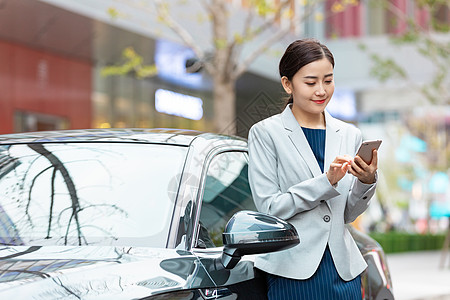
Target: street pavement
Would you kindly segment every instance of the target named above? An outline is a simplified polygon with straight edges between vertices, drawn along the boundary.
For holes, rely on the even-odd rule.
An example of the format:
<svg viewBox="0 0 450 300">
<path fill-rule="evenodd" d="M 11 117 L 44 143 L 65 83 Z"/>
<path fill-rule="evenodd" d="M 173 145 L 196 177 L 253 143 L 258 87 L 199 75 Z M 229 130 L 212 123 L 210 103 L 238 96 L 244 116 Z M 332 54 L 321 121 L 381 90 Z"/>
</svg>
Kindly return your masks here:
<svg viewBox="0 0 450 300">
<path fill-rule="evenodd" d="M 447 255 L 446 264 L 444 268 L 440 268 L 441 255 L 441 251 L 423 251 L 419 252 L 395 253 L 387 255 L 387 263 L 391 273 L 395 300 L 450 300 L 450 251 Z"/>
</svg>

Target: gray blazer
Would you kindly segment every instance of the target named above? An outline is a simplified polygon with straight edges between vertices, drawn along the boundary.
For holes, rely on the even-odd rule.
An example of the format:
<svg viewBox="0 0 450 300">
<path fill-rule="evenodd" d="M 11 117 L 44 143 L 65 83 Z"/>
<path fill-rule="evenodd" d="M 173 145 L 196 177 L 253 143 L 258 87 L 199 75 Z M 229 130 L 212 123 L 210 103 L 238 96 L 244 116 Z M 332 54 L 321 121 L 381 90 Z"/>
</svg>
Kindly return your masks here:
<svg viewBox="0 0 450 300">
<path fill-rule="evenodd" d="M 306 279 L 312 276 L 318 267 L 326 247 L 328 245 L 338 272 L 341 278 L 348 281 L 362 273 L 367 266 L 345 224 L 353 221 L 365 211 L 374 192 L 376 184 L 363 184 L 351 174 L 345 175 L 336 186 L 332 186 L 325 175 L 321 170 L 304 134 L 288 105 L 282 113 L 263 120 L 252 126 L 249 133 L 249 181 L 255 203 L 259 211 L 280 217 L 294 225 L 299 233 L 300 244 L 290 249 L 258 256 L 255 260 L 256 267 L 269 273 L 295 279 Z M 324 171 L 328 170 L 330 164 L 336 156 L 347 154 L 353 157 L 362 141 L 359 129 L 336 119 L 325 111 L 326 133 Z"/>
</svg>

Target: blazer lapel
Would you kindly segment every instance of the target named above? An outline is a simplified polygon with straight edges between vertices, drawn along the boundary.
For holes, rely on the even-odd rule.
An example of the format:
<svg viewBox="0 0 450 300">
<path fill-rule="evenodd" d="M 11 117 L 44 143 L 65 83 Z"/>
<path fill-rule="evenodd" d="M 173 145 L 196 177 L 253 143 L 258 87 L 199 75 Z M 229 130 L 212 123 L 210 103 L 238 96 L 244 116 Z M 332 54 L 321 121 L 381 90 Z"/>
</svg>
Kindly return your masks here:
<svg viewBox="0 0 450 300">
<path fill-rule="evenodd" d="M 289 104 L 281 114 L 283 124 L 291 141 L 309 168 L 313 177 L 321 175 L 322 173 L 316 159 L 302 130 L 291 110 Z"/>
<path fill-rule="evenodd" d="M 336 156 L 337 156 L 342 152 L 340 152 L 342 140 L 342 136 L 340 132 L 340 127 L 336 124 L 336 120 L 327 112 L 325 111 L 326 130 L 325 153 L 324 169 L 325 171 L 329 169 L 329 165 L 332 163 Z"/>
</svg>

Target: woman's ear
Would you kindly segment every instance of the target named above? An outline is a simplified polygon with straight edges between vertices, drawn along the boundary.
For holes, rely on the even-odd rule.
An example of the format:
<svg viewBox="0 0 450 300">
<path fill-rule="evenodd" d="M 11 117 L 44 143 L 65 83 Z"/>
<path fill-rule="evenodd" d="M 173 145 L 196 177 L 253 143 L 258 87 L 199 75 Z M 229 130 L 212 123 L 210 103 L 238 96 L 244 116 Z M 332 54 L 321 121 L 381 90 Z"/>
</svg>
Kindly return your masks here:
<svg viewBox="0 0 450 300">
<path fill-rule="evenodd" d="M 291 82 L 290 81 L 286 76 L 283 76 L 281 79 L 281 83 L 286 93 L 290 95 L 292 94 Z"/>
</svg>

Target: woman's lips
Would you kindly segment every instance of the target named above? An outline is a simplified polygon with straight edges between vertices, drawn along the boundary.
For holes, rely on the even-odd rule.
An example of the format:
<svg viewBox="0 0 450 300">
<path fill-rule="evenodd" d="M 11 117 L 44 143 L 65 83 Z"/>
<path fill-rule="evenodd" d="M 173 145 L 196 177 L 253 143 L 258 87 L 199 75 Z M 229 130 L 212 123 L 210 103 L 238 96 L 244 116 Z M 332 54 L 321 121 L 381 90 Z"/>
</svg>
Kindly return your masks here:
<svg viewBox="0 0 450 300">
<path fill-rule="evenodd" d="M 326 99 L 321 99 L 323 100 L 312 100 L 313 102 L 317 104 L 321 104 L 325 103 Z"/>
</svg>

